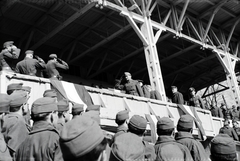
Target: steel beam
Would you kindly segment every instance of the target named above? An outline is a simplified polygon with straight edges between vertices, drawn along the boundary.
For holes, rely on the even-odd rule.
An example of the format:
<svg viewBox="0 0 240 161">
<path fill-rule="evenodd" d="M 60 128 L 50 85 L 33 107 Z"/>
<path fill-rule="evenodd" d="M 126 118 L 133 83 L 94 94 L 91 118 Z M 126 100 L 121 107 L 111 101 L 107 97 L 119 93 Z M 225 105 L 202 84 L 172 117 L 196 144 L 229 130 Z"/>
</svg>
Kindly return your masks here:
<svg viewBox="0 0 240 161">
<path fill-rule="evenodd" d="M 30 48 L 34 50 L 37 48 L 47 41 L 55 35 L 60 31 L 63 29 L 75 20 L 85 13 L 89 10 L 96 4 L 93 3 L 91 3 L 87 5 L 82 8 L 81 11 L 75 13 L 66 20 L 63 23 L 53 30 L 39 41 Z"/>
<path fill-rule="evenodd" d="M 185 14 L 187 8 L 190 0 L 186 0 L 182 11 L 178 22 L 178 26 L 177 27 L 178 31 L 181 31 L 182 23 L 183 18 Z"/>
</svg>

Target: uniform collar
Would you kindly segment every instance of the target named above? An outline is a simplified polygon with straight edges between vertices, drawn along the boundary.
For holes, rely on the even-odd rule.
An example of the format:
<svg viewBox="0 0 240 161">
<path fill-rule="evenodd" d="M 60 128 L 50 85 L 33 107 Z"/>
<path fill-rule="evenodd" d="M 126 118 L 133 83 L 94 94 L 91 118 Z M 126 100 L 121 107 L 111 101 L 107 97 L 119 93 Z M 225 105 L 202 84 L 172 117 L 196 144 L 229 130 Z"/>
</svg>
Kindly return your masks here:
<svg viewBox="0 0 240 161">
<path fill-rule="evenodd" d="M 51 131 L 56 131 L 57 133 L 57 131 L 53 126 L 52 124 L 46 121 L 37 121 L 35 122 L 34 123 L 32 129 L 33 130 L 29 133 L 32 134 L 37 133 L 43 131 L 48 131 L 46 130 Z"/>
<path fill-rule="evenodd" d="M 185 138 L 188 138 L 193 139 L 193 137 L 191 133 L 187 132 L 185 132 L 181 131 L 181 132 L 176 133 L 175 139 L 177 140 Z"/>
<path fill-rule="evenodd" d="M 122 131 L 123 131 L 127 132 L 128 128 L 123 125 L 121 125 L 117 127 L 117 132 Z"/>
<path fill-rule="evenodd" d="M 176 142 L 174 138 L 172 136 L 162 135 L 163 136 L 159 136 L 157 141 L 156 144 L 159 144 L 169 142 Z"/>
</svg>

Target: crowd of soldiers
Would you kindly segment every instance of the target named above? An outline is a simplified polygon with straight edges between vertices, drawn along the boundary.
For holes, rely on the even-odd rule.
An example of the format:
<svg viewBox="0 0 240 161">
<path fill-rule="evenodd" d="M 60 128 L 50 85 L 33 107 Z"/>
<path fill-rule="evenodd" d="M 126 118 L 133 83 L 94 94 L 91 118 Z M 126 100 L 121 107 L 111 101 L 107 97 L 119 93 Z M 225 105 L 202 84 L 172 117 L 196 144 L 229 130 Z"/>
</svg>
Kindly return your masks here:
<svg viewBox="0 0 240 161">
<path fill-rule="evenodd" d="M 200 141 L 194 138 L 192 134 L 194 121 L 192 116 L 188 115 L 182 115 L 178 121 L 176 128 L 173 121 L 167 117 L 159 118 L 156 126 L 158 138 L 155 143 L 151 137 L 146 135 L 146 131 L 148 122 L 144 117 L 138 115 L 134 115 L 129 119 L 129 111 L 124 110 L 117 113 L 115 121 L 118 126 L 114 136 L 110 135 L 100 127 L 100 105 L 89 105 L 84 112 L 84 105 L 73 103 L 71 111 L 69 107 L 70 103 L 64 99 L 58 101 L 56 91 L 52 89 L 44 91 L 43 97 L 34 101 L 31 108 L 31 112 L 29 112 L 28 101 L 31 92 L 31 88 L 23 85 L 22 83 L 14 83 L 8 85 L 6 94 L 2 93 L 0 95 L 0 160 L 9 161 L 43 161 L 47 160 L 66 161 L 128 161 L 132 160 L 141 161 L 145 160 L 154 161 L 171 161 L 175 160 L 188 161 L 207 161 L 211 159 L 213 161 L 237 161 L 236 145 L 232 137 L 225 133 L 221 133 L 211 140 L 211 153 L 209 157 Z"/>
<path fill-rule="evenodd" d="M 17 63 L 15 67 L 14 60 L 18 60 L 20 53 L 21 50 L 19 49 L 15 46 L 13 41 L 8 41 L 3 44 L 3 49 L 0 54 L 0 71 L 16 72 L 17 73 L 33 76 L 37 76 L 44 77 L 61 80 L 62 78 L 57 69 L 58 68 L 65 70 L 68 70 L 69 68 L 68 64 L 64 61 L 59 58 L 58 58 L 56 54 L 51 54 L 49 55 L 49 59 L 47 63 L 41 58 L 33 53 L 35 52 L 31 50 L 29 50 L 25 51 L 25 58 Z"/>
</svg>

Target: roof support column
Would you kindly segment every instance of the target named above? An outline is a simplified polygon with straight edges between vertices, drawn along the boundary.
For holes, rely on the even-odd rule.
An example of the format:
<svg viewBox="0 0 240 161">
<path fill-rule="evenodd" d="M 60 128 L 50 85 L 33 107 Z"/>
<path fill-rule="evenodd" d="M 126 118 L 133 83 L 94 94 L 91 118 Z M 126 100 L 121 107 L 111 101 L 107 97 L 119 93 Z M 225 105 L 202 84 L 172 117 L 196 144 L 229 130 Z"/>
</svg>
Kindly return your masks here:
<svg viewBox="0 0 240 161">
<path fill-rule="evenodd" d="M 222 47 L 225 49 L 221 50 L 217 49 L 213 50 L 213 51 L 216 55 L 223 67 L 226 75 L 228 86 L 231 90 L 232 97 L 235 99 L 237 104 L 239 105 L 240 101 L 240 94 L 239 87 L 237 81 L 236 75 L 234 70 L 235 68 L 236 62 L 237 60 L 230 57 L 230 53 L 225 48 L 225 46 Z"/>
</svg>

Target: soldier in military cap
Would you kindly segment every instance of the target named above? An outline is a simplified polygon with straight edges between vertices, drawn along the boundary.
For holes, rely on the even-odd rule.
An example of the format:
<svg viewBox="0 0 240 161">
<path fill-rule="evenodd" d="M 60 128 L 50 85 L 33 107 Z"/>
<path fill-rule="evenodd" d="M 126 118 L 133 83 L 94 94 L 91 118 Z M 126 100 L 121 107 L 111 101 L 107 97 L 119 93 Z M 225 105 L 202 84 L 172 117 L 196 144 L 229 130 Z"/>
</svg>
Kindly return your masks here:
<svg viewBox="0 0 240 161">
<path fill-rule="evenodd" d="M 90 117 L 83 115 L 80 117 L 78 117 L 66 123 L 62 130 L 61 134 L 60 135 L 60 144 L 63 155 L 64 160 L 67 161 L 81 160 L 82 161 L 107 161 L 106 149 L 107 145 L 107 141 L 100 127 L 97 122 L 93 120 Z"/>
<path fill-rule="evenodd" d="M 101 105 L 89 105 L 86 110 L 84 114 L 83 112 L 83 115 L 87 116 L 93 119 L 94 120 L 100 125 L 100 109 Z"/>
<path fill-rule="evenodd" d="M 192 135 L 193 127 L 193 117 L 190 115 L 182 115 L 179 120 L 177 125 L 177 129 L 178 133 L 177 132 L 175 138 L 178 143 L 180 143 L 188 148 L 191 154 L 194 161 L 205 161 L 209 160 L 209 159 L 201 143 L 197 140 L 196 141 Z"/>
<path fill-rule="evenodd" d="M 165 161 L 174 160 L 188 161 L 192 161 L 192 158 L 190 153 L 187 147 L 186 146 L 176 142 L 174 138 L 175 133 L 174 132 L 175 127 L 172 120 L 167 117 L 163 117 L 159 119 L 157 123 L 157 129 L 158 139 L 156 144 L 155 145 L 155 150 L 157 157 L 156 161 L 157 160 L 161 160 Z"/>
<path fill-rule="evenodd" d="M 4 136 L 6 142 L 8 146 L 10 153 L 13 158 L 15 158 L 15 153 L 18 148 L 28 135 L 29 131 L 27 127 L 26 123 L 23 117 L 23 115 L 26 111 L 27 106 L 26 106 L 28 98 L 27 95 L 27 93 L 23 91 L 19 91 L 14 93 L 9 96 L 11 101 L 10 102 L 10 113 L 4 117 L 3 127 L 2 128 L 2 132 Z"/>
<path fill-rule="evenodd" d="M 52 89 L 48 89 L 50 90 L 45 90 L 43 94 L 43 97 L 47 97 L 54 98 L 57 103 L 57 94 L 56 90 Z"/>
<path fill-rule="evenodd" d="M 190 94 L 189 105 L 194 107 L 198 107 L 204 109 L 206 109 L 202 99 L 199 95 L 196 95 L 196 92 L 194 88 L 192 87 L 190 87 L 189 90 Z"/>
<path fill-rule="evenodd" d="M 4 137 L 1 131 L 2 131 L 2 125 L 1 123 L 3 122 L 3 118 L 8 112 L 9 114 L 10 103 L 10 99 L 8 95 L 6 94 L 4 94 L 0 93 L 0 160 L 3 161 L 12 161 L 12 158 L 10 154 L 6 143 L 4 139 Z"/>
<path fill-rule="evenodd" d="M 145 152 L 144 158 L 147 160 L 155 160 L 156 158 L 155 150 L 153 145 L 148 142 L 143 140 L 143 136 L 146 130 L 147 124 L 147 120 L 143 117 L 138 115 L 133 115 L 129 121 L 128 126 L 128 130 L 129 132 L 134 134 L 140 137 L 144 146 Z"/>
<path fill-rule="evenodd" d="M 84 110 L 84 105 L 82 104 L 74 103 L 72 108 L 72 112 L 73 118 L 71 119 L 74 119 L 81 115 Z"/>
<path fill-rule="evenodd" d="M 18 59 L 20 53 L 20 49 L 19 49 L 15 46 L 13 41 L 8 41 L 3 44 L 3 49 L 0 54 L 0 72 L 1 70 L 5 71 L 12 72 L 14 71 L 12 70 L 14 66 L 13 61 L 14 60 Z"/>
<path fill-rule="evenodd" d="M 57 104 L 58 108 L 58 121 L 56 127 L 56 128 L 60 133 L 65 123 L 69 121 L 70 119 L 69 105 L 69 101 L 65 99 L 60 100 Z"/>
<path fill-rule="evenodd" d="M 132 95 L 144 97 L 144 94 L 141 87 L 139 82 L 137 80 L 133 80 L 131 74 L 128 72 L 124 72 L 124 74 L 121 79 L 118 83 L 118 85 L 116 85 L 119 89 L 124 90 L 125 90 L 126 94 L 130 94 Z M 124 83 L 124 85 L 120 85 L 123 79 L 127 82 Z"/>
<path fill-rule="evenodd" d="M 114 136 L 113 140 L 115 140 L 116 137 L 122 134 L 127 132 L 128 128 L 129 115 L 129 111 L 125 110 L 121 111 L 116 114 L 116 116 L 115 122 L 118 124 L 117 131 Z"/>
<path fill-rule="evenodd" d="M 19 147 L 16 153 L 16 161 L 25 161 L 36 160 L 40 161 L 47 160 L 58 161 L 62 161 L 63 159 L 62 154 L 59 143 L 59 135 L 56 129 L 54 128 L 53 123 L 57 121 L 57 112 L 58 108 L 56 103 L 54 99 L 53 98 L 43 97 L 45 98 L 40 98 L 33 102 L 33 104 L 31 110 L 31 117 L 33 121 L 34 121 L 33 126 L 31 131 L 25 140 Z"/>
<path fill-rule="evenodd" d="M 11 83 L 13 84 L 9 84 L 7 87 L 7 94 L 10 95 L 16 91 L 21 91 L 22 89 L 23 83 Z"/>
<path fill-rule="evenodd" d="M 240 129 L 238 121 L 234 120 L 232 120 L 233 128 L 235 131 L 238 137 L 239 139 L 240 137 Z"/>
<path fill-rule="evenodd" d="M 238 157 L 236 149 L 236 145 L 233 139 L 226 134 L 218 134 L 213 140 L 212 138 L 211 145 L 211 154 L 210 156 L 212 161 L 238 161 Z"/>
<path fill-rule="evenodd" d="M 35 56 L 36 59 L 34 59 L 34 55 L 34 51 L 30 50 L 27 50 L 25 53 L 25 59 L 17 63 L 15 71 L 18 73 L 23 74 L 34 76 L 36 76 L 37 72 L 37 70 L 40 70 L 45 69 L 45 64 L 44 60 L 37 56 Z"/>
<path fill-rule="evenodd" d="M 56 54 L 50 54 L 49 57 L 49 61 L 47 62 L 46 69 L 47 74 L 49 78 L 51 78 L 60 80 L 62 79 L 62 75 L 61 77 L 57 69 L 58 68 L 65 70 L 68 70 L 69 68 L 68 64 L 64 61 L 58 58 Z"/>
<path fill-rule="evenodd" d="M 177 87 L 175 86 L 171 86 L 173 95 L 172 96 L 172 102 L 178 104 L 184 104 L 184 99 L 182 93 L 179 92 Z"/>
<path fill-rule="evenodd" d="M 229 126 L 230 122 L 228 119 L 225 119 L 224 122 L 224 126 L 220 128 L 219 133 L 220 134 L 227 134 L 228 135 L 235 140 L 238 141 L 239 139 L 235 131 L 232 127 Z"/>
</svg>

